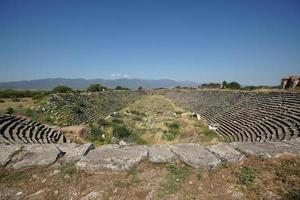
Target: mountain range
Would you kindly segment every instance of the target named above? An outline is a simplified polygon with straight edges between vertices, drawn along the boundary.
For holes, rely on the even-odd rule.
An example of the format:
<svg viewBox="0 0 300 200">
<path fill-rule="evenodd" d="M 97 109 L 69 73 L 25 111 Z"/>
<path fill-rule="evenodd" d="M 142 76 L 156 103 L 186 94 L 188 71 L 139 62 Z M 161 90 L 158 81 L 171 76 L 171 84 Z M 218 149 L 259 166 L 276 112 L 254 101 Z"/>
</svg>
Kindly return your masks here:
<svg viewBox="0 0 300 200">
<path fill-rule="evenodd" d="M 167 79 L 150 80 L 148 79 L 129 79 L 125 78 L 117 79 L 87 79 L 79 78 L 75 79 L 61 78 L 49 78 L 47 79 L 43 79 L 24 81 L 0 82 L 0 89 L 18 89 L 23 90 L 28 89 L 49 90 L 59 85 L 64 85 L 70 87 L 74 89 L 85 89 L 91 84 L 98 83 L 109 88 L 114 88 L 118 86 L 126 87 L 131 89 L 135 89 L 141 86 L 144 88 L 170 88 L 178 86 L 196 87 L 202 84 L 198 83 L 189 81 L 178 81 Z"/>
</svg>

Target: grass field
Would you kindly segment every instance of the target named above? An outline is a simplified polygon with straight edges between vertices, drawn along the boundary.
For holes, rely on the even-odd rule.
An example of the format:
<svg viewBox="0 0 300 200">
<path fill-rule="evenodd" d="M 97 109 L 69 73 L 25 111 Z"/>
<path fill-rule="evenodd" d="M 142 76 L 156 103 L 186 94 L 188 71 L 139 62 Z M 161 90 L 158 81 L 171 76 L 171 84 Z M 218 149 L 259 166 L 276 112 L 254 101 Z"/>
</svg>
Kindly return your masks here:
<svg viewBox="0 0 300 200">
<path fill-rule="evenodd" d="M 110 144 L 114 127 L 119 126 L 123 127 L 123 131 L 125 126 L 130 133 L 125 134 L 133 134 L 133 142 L 140 144 L 162 144 L 185 143 L 191 142 L 205 144 L 213 144 L 221 141 L 221 139 L 216 132 L 209 130 L 208 129 L 204 122 L 198 120 L 192 117 L 191 113 L 179 107 L 177 107 L 168 99 L 160 95 L 146 95 L 113 115 L 106 121 L 107 125 L 98 127 L 102 132 L 108 140 L 102 142 Z"/>
</svg>

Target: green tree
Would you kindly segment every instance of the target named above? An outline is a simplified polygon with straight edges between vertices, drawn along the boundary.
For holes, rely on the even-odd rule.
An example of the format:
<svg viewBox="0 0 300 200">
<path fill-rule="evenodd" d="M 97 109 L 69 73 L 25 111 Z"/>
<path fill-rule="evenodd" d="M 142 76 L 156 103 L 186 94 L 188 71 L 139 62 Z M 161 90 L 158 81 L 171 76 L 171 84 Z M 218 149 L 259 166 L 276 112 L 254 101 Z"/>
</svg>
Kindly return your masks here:
<svg viewBox="0 0 300 200">
<path fill-rule="evenodd" d="M 239 83 L 234 81 L 232 83 L 231 81 L 228 85 L 227 83 L 227 88 L 232 89 L 240 89 L 241 87 Z"/>
<path fill-rule="evenodd" d="M 129 88 L 124 87 L 120 86 L 116 86 L 115 89 L 116 90 L 129 90 Z"/>
<path fill-rule="evenodd" d="M 55 93 L 69 93 L 73 92 L 72 88 L 66 86 L 60 85 L 56 87 L 53 89 L 54 94 Z"/>
<path fill-rule="evenodd" d="M 9 114 L 10 115 L 14 113 L 14 109 L 10 107 L 8 107 L 5 112 L 5 114 Z"/>
<path fill-rule="evenodd" d="M 99 92 L 107 89 L 107 88 L 99 84 L 91 84 L 87 89 L 88 92 Z"/>
</svg>

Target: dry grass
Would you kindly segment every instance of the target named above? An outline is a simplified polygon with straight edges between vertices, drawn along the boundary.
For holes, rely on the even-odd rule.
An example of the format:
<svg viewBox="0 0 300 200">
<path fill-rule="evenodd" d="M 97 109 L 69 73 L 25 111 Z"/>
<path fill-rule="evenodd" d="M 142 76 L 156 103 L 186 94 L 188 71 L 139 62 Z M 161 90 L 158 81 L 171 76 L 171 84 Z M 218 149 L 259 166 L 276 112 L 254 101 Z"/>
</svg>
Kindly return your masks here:
<svg viewBox="0 0 300 200">
<path fill-rule="evenodd" d="M 7 108 L 13 108 L 16 112 L 17 113 L 22 110 L 32 107 L 34 104 L 33 100 L 30 98 L 21 98 L 17 99 L 5 98 L 4 100 L 4 98 L 1 100 L 5 102 L 1 103 L 0 104 L 0 114 L 4 114 L 6 112 Z"/>
<path fill-rule="evenodd" d="M 213 144 L 221 140 L 220 139 L 217 134 L 211 135 L 206 134 L 207 132 L 207 126 L 202 122 L 192 117 L 190 112 L 185 110 L 182 108 L 175 105 L 168 99 L 160 95 L 148 95 L 143 97 L 127 107 L 121 110 L 118 119 L 120 119 L 134 132 L 139 135 L 150 144 L 179 143 L 190 142 L 206 144 Z M 177 126 L 172 128 L 172 124 Z"/>
<path fill-rule="evenodd" d="M 128 172 L 121 172 L 101 171 L 97 173 L 88 173 L 75 170 L 74 163 L 69 163 L 62 166 L 53 166 L 42 168 L 34 168 L 21 171 L 17 170 L 8 170 L 0 169 L 0 199 L 17 199 L 16 193 L 22 191 L 22 198 L 41 190 L 44 191 L 38 199 L 78 199 L 93 191 L 99 192 L 103 194 L 104 199 L 145 199 L 147 195 L 153 194 L 154 199 L 209 199 L 216 200 L 221 198 L 225 200 L 232 199 L 233 193 L 240 193 L 244 197 L 241 199 L 267 199 L 267 195 L 272 195 L 274 200 L 276 196 L 282 199 L 299 199 L 300 177 L 300 164 L 299 157 L 284 156 L 276 159 L 262 159 L 258 157 L 250 157 L 240 164 L 225 164 L 211 170 L 205 170 L 193 169 L 180 162 L 176 162 L 172 164 L 154 164 L 147 162 L 143 162 L 136 168 Z M 54 169 L 58 169 L 62 171 L 54 176 L 50 175 Z M 244 184 L 244 180 L 247 180 L 247 184 Z"/>
</svg>

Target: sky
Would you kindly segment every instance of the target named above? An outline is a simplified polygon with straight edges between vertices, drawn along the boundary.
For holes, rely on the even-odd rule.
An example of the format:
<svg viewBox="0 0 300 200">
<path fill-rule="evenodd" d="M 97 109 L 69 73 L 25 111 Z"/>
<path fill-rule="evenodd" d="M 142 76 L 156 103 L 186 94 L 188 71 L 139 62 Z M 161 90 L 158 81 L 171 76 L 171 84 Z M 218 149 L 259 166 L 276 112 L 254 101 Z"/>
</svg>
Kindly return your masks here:
<svg viewBox="0 0 300 200">
<path fill-rule="evenodd" d="M 201 83 L 209 82 L 234 81 L 249 85 L 278 85 L 282 77 L 291 74 L 300 74 L 300 0 L 159 0 L 155 1 L 151 0 L 106 0 L 0 0 L 0 81 L 11 81 L 61 77 L 66 78 L 103 78 L 108 79 L 127 78 L 189 80 Z"/>
</svg>

